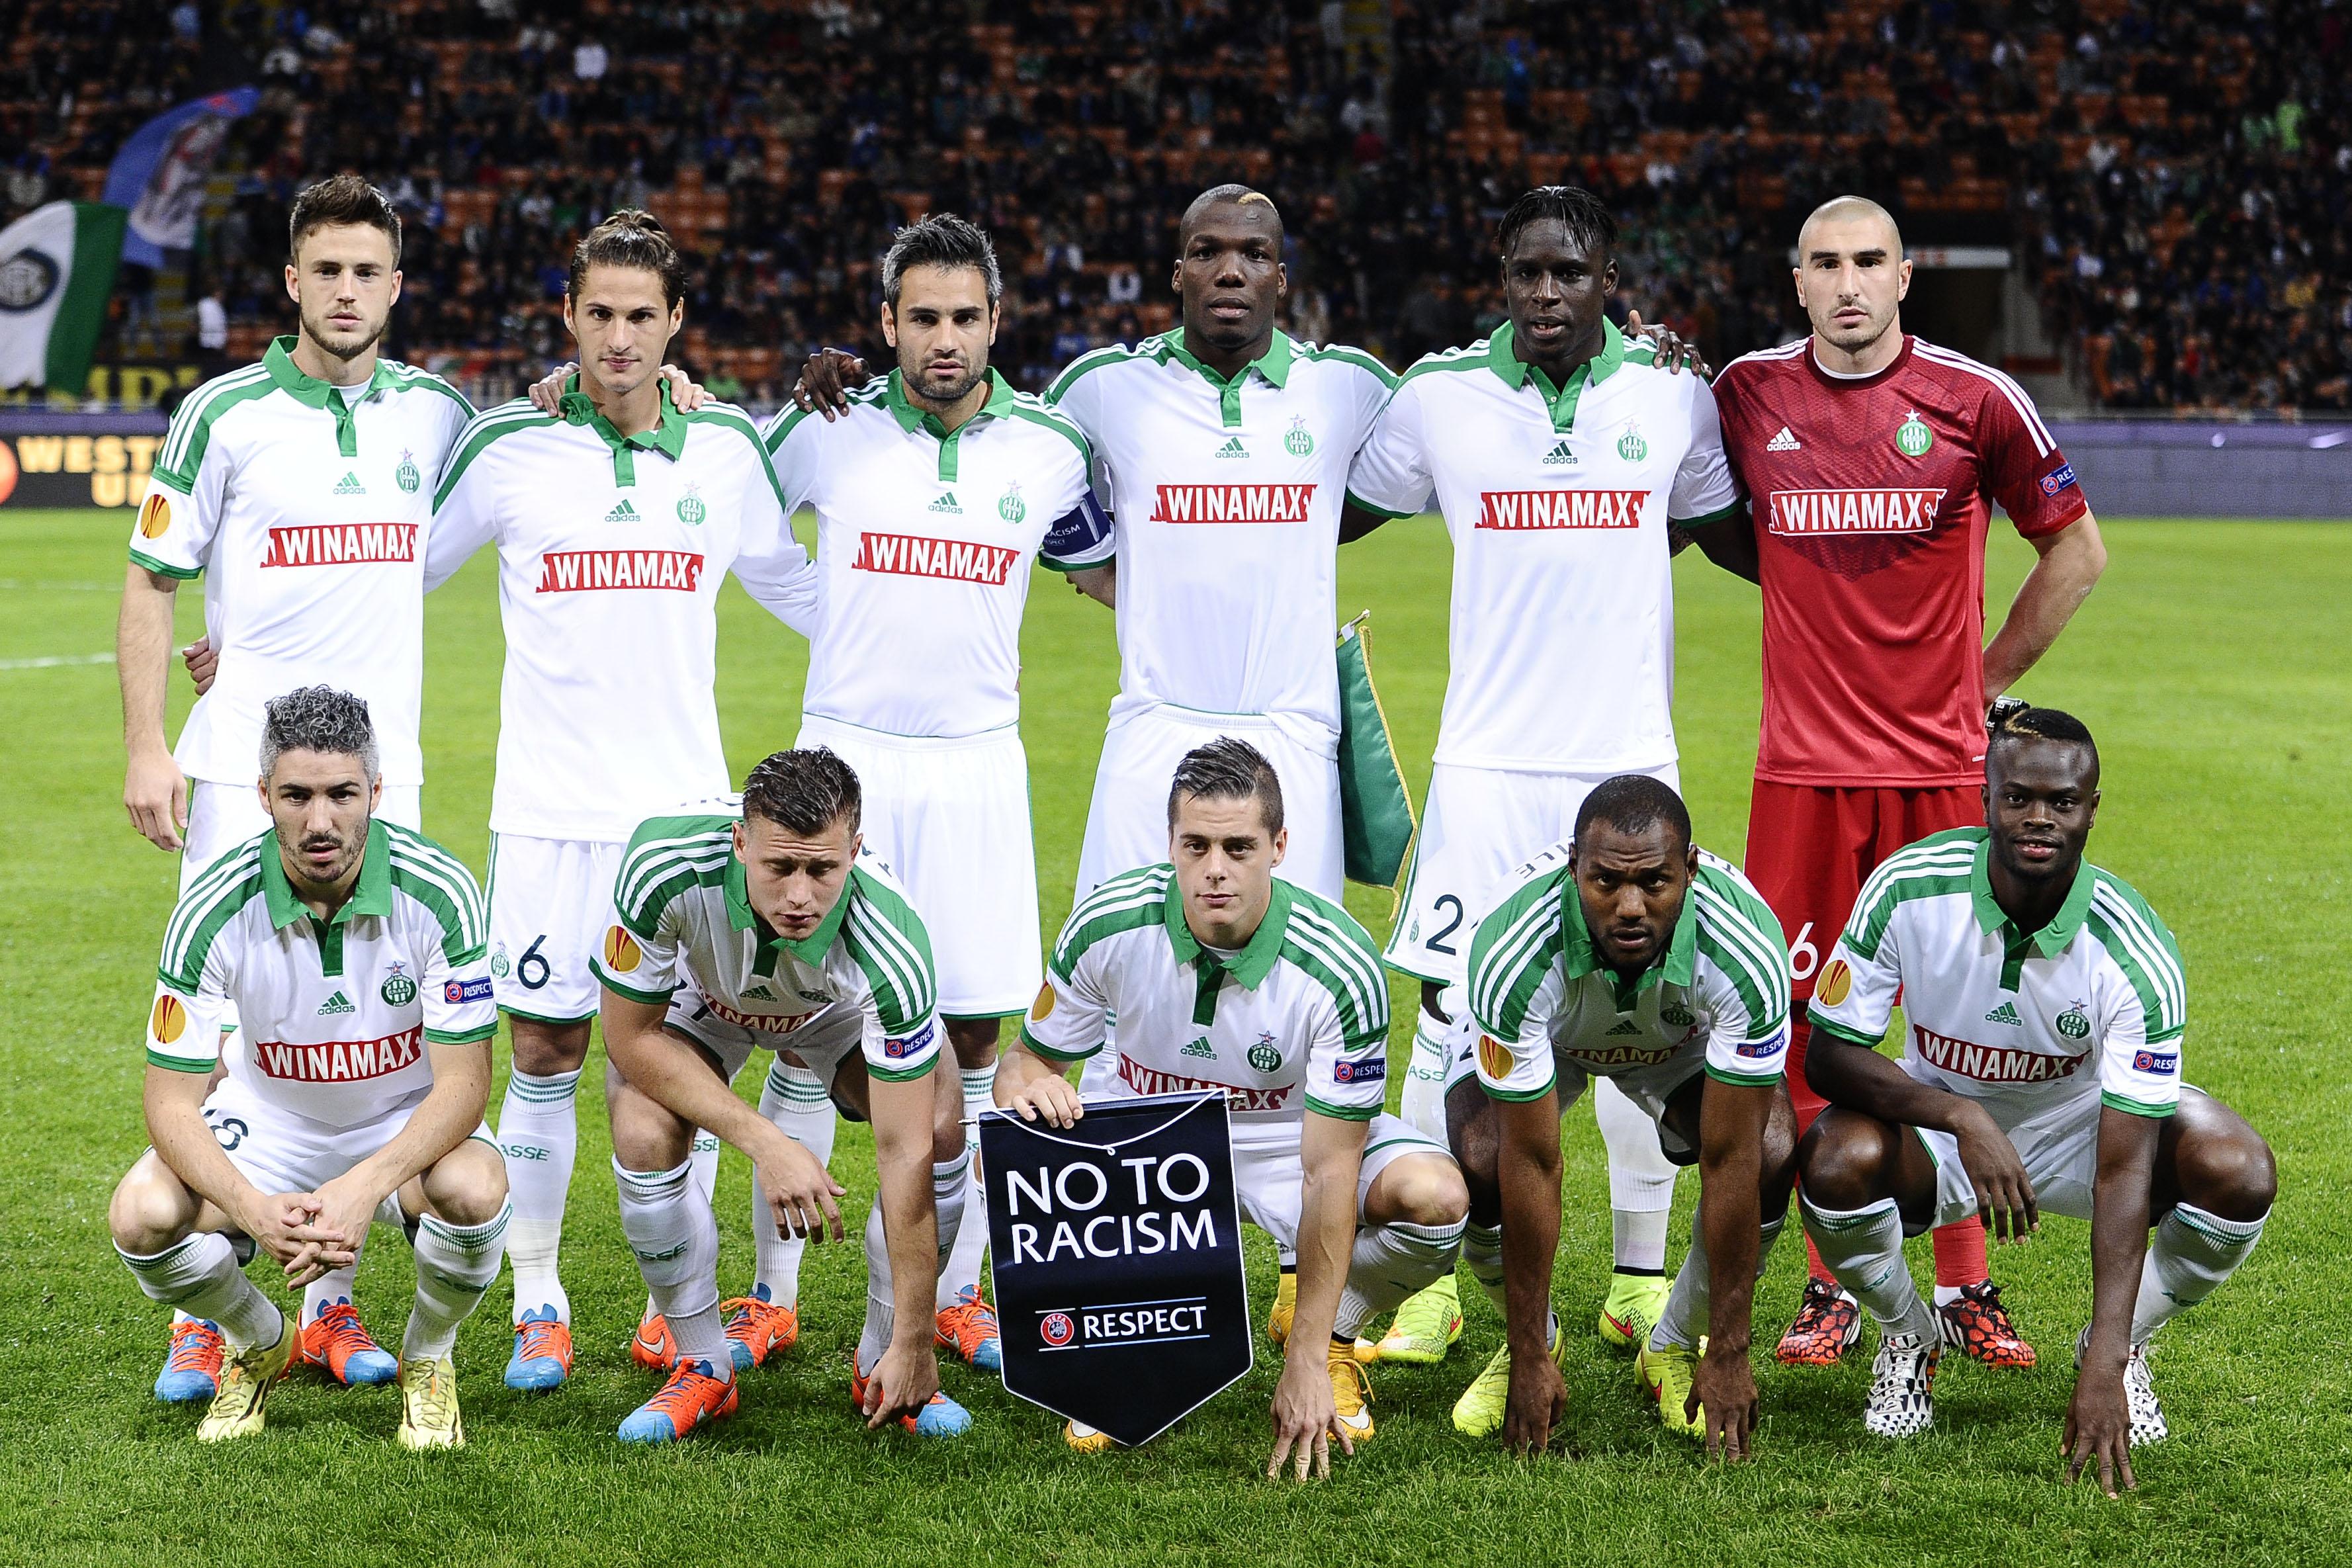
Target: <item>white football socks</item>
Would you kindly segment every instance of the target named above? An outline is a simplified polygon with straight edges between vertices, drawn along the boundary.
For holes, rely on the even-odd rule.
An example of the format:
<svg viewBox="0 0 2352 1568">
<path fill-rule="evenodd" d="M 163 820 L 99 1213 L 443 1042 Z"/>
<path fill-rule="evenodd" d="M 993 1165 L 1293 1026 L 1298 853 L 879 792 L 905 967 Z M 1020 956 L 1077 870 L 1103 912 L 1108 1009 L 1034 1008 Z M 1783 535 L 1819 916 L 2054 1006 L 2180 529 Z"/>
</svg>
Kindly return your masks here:
<svg viewBox="0 0 2352 1568">
<path fill-rule="evenodd" d="M 305 1289 L 299 1320 L 305 1325 L 314 1321 L 325 1309 L 340 1300 L 356 1301 L 355 1282 L 358 1260 L 356 1256 L 352 1264 L 335 1269 L 313 1281 Z M 365 1238 L 362 1237 L 355 1253 L 363 1251 Z"/>
<path fill-rule="evenodd" d="M 472 1313 L 499 1274 L 511 1215 L 510 1202 L 488 1222 L 469 1227 L 452 1225 L 428 1215 L 419 1218 L 415 1240 L 417 1282 L 415 1303 L 404 1331 L 401 1359 L 438 1359 L 451 1354 L 459 1325 Z"/>
<path fill-rule="evenodd" d="M 1653 1349 L 1664 1349 L 1673 1345 L 1694 1350 L 1707 1330 L 1711 1308 L 1711 1272 L 1701 1233 L 1695 1231 L 1688 1249 L 1649 1342 Z M 1777 1215 L 1759 1226 L 1756 1272 L 1760 1277 L 1785 1224 L 1785 1215 Z"/>
<path fill-rule="evenodd" d="M 1499 1225 L 1492 1227 L 1481 1226 L 1474 1221 L 1465 1225 L 1460 1257 L 1499 1315 L 1507 1315 L 1502 1252 L 1502 1234 Z"/>
<path fill-rule="evenodd" d="M 989 1240 L 984 1191 L 980 1184 L 975 1159 L 966 1193 L 964 1218 L 954 1247 L 941 1269 L 936 1304 L 941 1311 L 953 1305 L 962 1289 L 980 1288 L 982 1266 Z M 993 1107 L 992 1089 L 997 1067 L 992 1063 L 982 1068 L 961 1068 L 963 1119 L 973 1123 L 967 1131 L 967 1148 L 976 1152 L 978 1144 L 977 1115 Z"/>
<path fill-rule="evenodd" d="M 1843 1288 L 1863 1303 L 1886 1334 L 1913 1334 L 1933 1339 L 1937 1328 L 1931 1310 L 1918 1292 L 1902 1253 L 1904 1236 L 1900 1213 L 1893 1198 L 1885 1198 L 1856 1211 L 1843 1211 L 1820 1208 L 1801 1192 L 1800 1208 L 1804 1228 L 1825 1265 Z"/>
<path fill-rule="evenodd" d="M 694 1184 L 690 1161 L 663 1172 L 631 1172 L 614 1161 L 624 1228 L 656 1309 L 667 1319 L 679 1360 L 709 1363 L 715 1375 L 731 1380 L 734 1362 L 720 1321 L 717 1283 L 718 1237 L 709 1205 Z"/>
<path fill-rule="evenodd" d="M 2179 1312 L 2202 1300 L 2248 1258 L 2260 1238 L 2268 1215 L 2247 1223 L 2227 1220 L 2189 1205 L 2180 1203 L 2156 1227 L 2144 1260 L 2142 1278 L 2134 1310 L 2131 1340 L 2135 1345 L 2145 1343 L 2154 1331 Z"/>
<path fill-rule="evenodd" d="M 1410 1297 L 1451 1274 L 1463 1245 L 1465 1225 L 1424 1226 L 1397 1222 L 1358 1229 L 1333 1332 L 1352 1340 L 1379 1315 L 1395 1308 Z"/>
<path fill-rule="evenodd" d="M 1400 1117 L 1425 1136 L 1444 1145 L 1448 1136 L 1444 1101 L 1444 1087 L 1454 1026 L 1434 1016 L 1424 1007 L 1416 1008 L 1414 1036 L 1400 1100 Z"/>
<path fill-rule="evenodd" d="M 760 1112 L 823 1163 L 829 1164 L 838 1127 L 838 1118 L 824 1085 L 813 1070 L 778 1060 L 771 1066 L 759 1104 Z M 755 1254 L 754 1297 L 785 1306 L 797 1306 L 800 1265 L 807 1244 L 804 1239 L 782 1234 L 755 1177 L 751 1199 Z"/>
<path fill-rule="evenodd" d="M 275 1344 L 289 1324 L 282 1311 L 238 1268 L 231 1242 L 218 1233 L 198 1233 L 157 1254 L 142 1256 L 117 1250 L 148 1298 L 217 1325 L 229 1346 L 237 1351 Z"/>
<path fill-rule="evenodd" d="M 1614 1267 L 1626 1269 L 1663 1271 L 1668 1218 L 1678 1168 L 1664 1157 L 1654 1121 L 1605 1077 L 1592 1080 L 1592 1108 L 1607 1155 L 1611 1190 Z"/>
<path fill-rule="evenodd" d="M 552 1306 L 560 1321 L 570 1323 L 569 1301 L 559 1278 L 558 1265 L 563 1219 L 578 1145 L 575 1099 L 580 1071 L 541 1076 L 512 1071 L 499 1117 L 498 1138 L 505 1162 L 513 1211 L 507 1248 L 513 1266 L 515 1315 L 542 1306 Z"/>
<path fill-rule="evenodd" d="M 861 1376 L 870 1372 L 895 1332 L 895 1307 L 893 1272 L 885 1233 L 882 1199 L 878 1194 L 869 1215 L 865 1241 L 867 1272 L 867 1311 L 856 1354 L 856 1366 Z M 933 1195 L 937 1212 L 937 1254 L 943 1262 L 953 1249 L 965 1210 L 971 1156 L 969 1150 L 961 1152 L 955 1160 L 932 1166 Z"/>
</svg>

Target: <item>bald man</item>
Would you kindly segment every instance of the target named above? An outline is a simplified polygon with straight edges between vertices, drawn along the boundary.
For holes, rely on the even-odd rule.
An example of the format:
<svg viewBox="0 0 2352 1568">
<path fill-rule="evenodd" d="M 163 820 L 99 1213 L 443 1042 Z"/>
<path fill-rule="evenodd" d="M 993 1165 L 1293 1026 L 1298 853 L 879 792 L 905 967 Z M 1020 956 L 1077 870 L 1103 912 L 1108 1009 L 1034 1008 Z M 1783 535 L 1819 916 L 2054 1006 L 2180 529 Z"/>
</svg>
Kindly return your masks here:
<svg viewBox="0 0 2352 1568">
<path fill-rule="evenodd" d="M 2021 385 L 2001 372 L 1902 331 L 1899 310 L 1913 273 L 1895 219 L 1878 203 L 1849 195 L 1817 207 L 1801 230 L 1794 288 L 1812 326 L 1810 337 L 1733 361 L 1714 384 L 1725 446 L 1748 506 L 1691 533 L 1709 559 L 1761 586 L 1763 714 L 1745 869 L 1785 925 L 1795 985 L 1789 1081 L 1801 1130 L 1823 1107 L 1802 1071 L 1814 975 L 1874 870 L 1894 850 L 1936 831 L 1981 825 L 1986 710 L 2048 650 L 2103 572 L 2106 552 L 2075 474 Z M 2034 1351 L 2017 1335 L 1988 1277 L 1983 1227 L 1968 1220 L 1935 1231 L 1937 1321 L 1945 1342 L 1994 1366 L 2031 1367 Z M 1809 1247 L 1811 1272 L 1799 1314 L 1776 1352 L 1784 1363 L 1828 1364 L 1859 1339 L 1859 1311 Z M 1993 502 L 2040 556 L 1991 641 L 1984 642 L 1983 563 Z M 2021 1021 L 1995 1014 L 1984 1022 L 1989 1045 Z"/>
</svg>

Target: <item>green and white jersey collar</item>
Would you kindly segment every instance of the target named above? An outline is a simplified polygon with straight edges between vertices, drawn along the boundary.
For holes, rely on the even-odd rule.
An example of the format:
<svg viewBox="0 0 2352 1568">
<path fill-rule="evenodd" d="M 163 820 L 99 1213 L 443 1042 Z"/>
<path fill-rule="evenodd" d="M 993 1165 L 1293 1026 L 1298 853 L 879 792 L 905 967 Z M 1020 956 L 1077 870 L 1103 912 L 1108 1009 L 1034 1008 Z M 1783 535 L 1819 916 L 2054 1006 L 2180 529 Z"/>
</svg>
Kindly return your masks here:
<svg viewBox="0 0 2352 1568">
<path fill-rule="evenodd" d="M 1546 403 L 1555 431 L 1571 430 L 1579 400 L 1585 387 L 1604 382 L 1625 363 L 1628 350 L 1625 339 L 1616 325 L 1604 317 L 1601 322 L 1603 342 L 1600 353 L 1570 373 L 1564 384 L 1556 384 L 1547 373 L 1517 354 L 1515 330 L 1507 321 L 1496 330 L 1488 339 L 1487 367 L 1515 391 L 1532 382 Z"/>
<path fill-rule="evenodd" d="M 1291 889 L 1279 879 L 1273 880 L 1268 908 L 1251 939 L 1230 961 L 1211 951 L 1192 932 L 1186 920 L 1181 879 L 1171 872 L 1164 900 L 1163 920 L 1175 961 L 1181 965 L 1199 962 L 1204 994 L 1213 994 L 1217 981 L 1229 974 L 1247 990 L 1257 990 L 1280 957 L 1293 902 Z"/>
<path fill-rule="evenodd" d="M 1566 979 L 1573 984 L 1597 973 L 1604 973 L 1612 988 L 1618 1012 L 1631 1012 L 1643 993 L 1661 982 L 1687 989 L 1694 983 L 1699 920 L 1696 889 L 1688 891 L 1675 925 L 1658 960 L 1629 981 L 1603 964 L 1592 941 L 1572 876 L 1562 879 L 1564 934 L 1561 962 Z"/>
<path fill-rule="evenodd" d="M 389 835 L 383 823 L 372 820 L 358 877 L 349 897 L 330 919 L 319 922 L 322 929 L 341 927 L 356 917 L 389 915 L 392 905 Z M 303 919 L 315 919 L 311 910 L 293 890 L 274 834 L 260 859 L 260 877 L 273 927 L 281 931 Z"/>
<path fill-rule="evenodd" d="M 687 437 L 688 418 L 674 405 L 666 377 L 658 387 L 659 416 L 656 426 L 648 431 L 625 435 L 598 411 L 592 396 L 580 390 L 577 372 L 566 380 L 559 404 L 559 416 L 568 424 L 587 427 L 612 450 L 615 484 L 627 487 L 635 484 L 634 453 L 657 451 L 674 462 L 680 458 Z"/>
<path fill-rule="evenodd" d="M 1240 391 L 1253 371 L 1276 390 L 1286 386 L 1296 353 L 1296 343 L 1278 329 L 1273 333 L 1267 349 L 1227 377 L 1206 364 L 1183 346 L 1181 328 L 1157 340 L 1156 356 L 1164 363 L 1172 361 L 1197 374 L 1220 394 L 1223 423 L 1229 426 L 1241 426 Z"/>
<path fill-rule="evenodd" d="M 857 870 L 853 867 L 835 904 L 808 937 L 789 940 L 776 933 L 749 903 L 745 865 L 730 846 L 723 875 L 723 890 L 730 924 L 735 931 L 757 931 L 761 943 L 755 973 L 772 974 L 775 953 L 785 952 L 813 969 L 824 969 L 825 956 L 834 945 L 853 900 L 857 896 Z"/>
<path fill-rule="evenodd" d="M 954 482 L 958 478 L 960 446 L 963 434 L 982 419 L 1002 418 L 1013 411 L 1015 393 L 992 365 L 985 372 L 990 392 L 981 408 L 969 419 L 950 432 L 937 415 L 916 405 L 906 395 L 902 371 L 893 369 L 887 380 L 883 402 L 900 427 L 911 435 L 919 430 L 928 433 L 940 442 L 937 474 L 940 482 Z"/>
<path fill-rule="evenodd" d="M 2054 958 L 2065 951 L 2081 930 L 2089 912 L 2096 885 L 2096 873 L 2087 859 L 2081 860 L 2065 900 L 2049 921 L 2034 932 L 2021 932 L 2000 905 L 1991 889 L 1989 875 L 1990 835 L 1985 836 L 1975 847 L 1969 880 L 1976 923 L 1987 934 L 2000 936 L 2013 956 L 2029 945 L 2042 958 Z"/>
<path fill-rule="evenodd" d="M 355 398 L 347 399 L 335 385 L 305 374 L 292 359 L 292 351 L 299 340 L 294 335 L 275 338 L 264 355 L 263 364 L 270 380 L 281 393 L 308 406 L 330 412 L 335 421 L 339 451 L 342 457 L 356 457 L 358 450 L 351 403 L 371 398 L 400 383 L 389 362 L 379 356 L 370 378 Z"/>
</svg>

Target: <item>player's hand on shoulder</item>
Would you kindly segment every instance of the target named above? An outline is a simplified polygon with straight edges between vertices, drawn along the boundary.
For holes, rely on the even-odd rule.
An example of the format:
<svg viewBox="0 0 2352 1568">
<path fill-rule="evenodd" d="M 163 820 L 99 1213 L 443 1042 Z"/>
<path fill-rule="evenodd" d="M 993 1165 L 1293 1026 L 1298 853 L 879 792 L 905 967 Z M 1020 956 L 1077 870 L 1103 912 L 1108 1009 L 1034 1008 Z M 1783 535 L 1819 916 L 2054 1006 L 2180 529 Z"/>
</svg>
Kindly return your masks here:
<svg viewBox="0 0 2352 1568">
<path fill-rule="evenodd" d="M 1689 367 L 1701 378 L 1712 380 L 1714 373 L 1698 343 L 1683 339 L 1668 326 L 1644 323 L 1638 310 L 1629 310 L 1624 334 L 1630 338 L 1647 338 L 1654 349 L 1654 363 L 1671 375 Z"/>
<path fill-rule="evenodd" d="M 2062 1436 L 2062 1458 L 2067 1464 L 2070 1483 L 2079 1481 L 2086 1472 L 2095 1471 L 2099 1486 L 2110 1499 L 2118 1496 L 2118 1480 L 2123 1489 L 2136 1489 L 2137 1482 L 2130 1463 L 2128 1400 L 2121 1373 L 2085 1364 L 2079 1373 Z"/>
<path fill-rule="evenodd" d="M 1050 1071 L 1012 1091 L 1004 1106 L 1030 1122 L 1041 1120 L 1056 1128 L 1067 1128 L 1076 1124 L 1084 1116 L 1084 1103 L 1076 1089 L 1065 1079 Z"/>
<path fill-rule="evenodd" d="M 188 783 L 169 751 L 160 751 L 151 755 L 133 755 L 127 766 L 123 802 L 134 829 L 158 847 L 167 851 L 181 851 L 188 816 Z"/>
<path fill-rule="evenodd" d="M 755 1174 L 781 1233 L 788 1237 L 801 1237 L 820 1243 L 827 1239 L 845 1239 L 845 1226 L 835 1200 L 846 1192 L 813 1153 L 795 1141 L 779 1134 L 777 1149 L 762 1152 L 756 1163 Z"/>
<path fill-rule="evenodd" d="M 793 401 L 804 411 L 822 413 L 829 422 L 849 406 L 845 389 L 866 383 L 870 374 L 863 359 L 839 349 L 821 347 L 811 353 L 793 391 Z"/>
<path fill-rule="evenodd" d="M 1515 1354 L 1512 1359 L 1501 1439 L 1507 1451 L 1523 1456 L 1539 1453 L 1548 1446 L 1551 1433 L 1566 1408 L 1565 1381 L 1550 1355 L 1525 1356 Z"/>
<path fill-rule="evenodd" d="M 675 365 L 664 364 L 659 371 L 670 392 L 672 403 L 680 412 L 693 413 L 714 400 L 708 389 L 692 380 L 684 370 Z"/>
<path fill-rule="evenodd" d="M 1981 1219 L 1998 1239 L 2020 1243 L 2038 1228 L 2038 1207 L 2029 1176 L 2013 1143 L 1982 1108 L 1972 1104 L 1954 1132 L 1962 1163 L 1975 1188 Z"/>
<path fill-rule="evenodd" d="M 184 664 L 197 694 L 201 697 L 209 691 L 217 674 L 218 656 L 207 636 L 204 636 L 180 650 Z"/>
<path fill-rule="evenodd" d="M 581 368 L 576 362 L 567 362 L 559 365 L 530 387 L 527 395 L 533 406 L 541 413 L 551 415 L 558 413 L 566 381 Z"/>
<path fill-rule="evenodd" d="M 1339 1424 L 1329 1379 L 1310 1354 L 1292 1353 L 1287 1358 L 1269 1411 L 1276 1439 L 1266 1473 L 1269 1479 L 1277 1479 L 1286 1461 L 1292 1466 L 1294 1480 L 1304 1481 L 1311 1470 L 1318 1479 L 1329 1479 L 1330 1438 L 1336 1434 L 1345 1453 L 1353 1454 L 1352 1438 Z"/>
<path fill-rule="evenodd" d="M 1734 1460 L 1748 1458 L 1758 1416 L 1759 1400 L 1748 1356 L 1745 1352 L 1719 1351 L 1711 1346 L 1694 1370 L 1691 1393 L 1684 1414 L 1686 1419 L 1703 1408 L 1705 1447 L 1708 1457 Z"/>
</svg>

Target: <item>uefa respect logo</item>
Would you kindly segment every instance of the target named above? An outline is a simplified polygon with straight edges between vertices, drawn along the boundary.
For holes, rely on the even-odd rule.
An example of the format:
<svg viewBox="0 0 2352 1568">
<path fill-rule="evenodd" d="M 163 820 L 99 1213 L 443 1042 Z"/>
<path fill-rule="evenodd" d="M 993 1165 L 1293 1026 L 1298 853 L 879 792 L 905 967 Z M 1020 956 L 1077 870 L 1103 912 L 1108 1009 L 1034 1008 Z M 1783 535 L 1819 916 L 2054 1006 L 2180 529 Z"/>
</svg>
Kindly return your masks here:
<svg viewBox="0 0 2352 1568">
<path fill-rule="evenodd" d="M 1054 1311 L 1044 1315 L 1040 1324 L 1041 1338 L 1047 1346 L 1060 1349 L 1069 1344 L 1074 1337 L 1076 1330 L 1074 1321 L 1066 1312 Z"/>
</svg>

